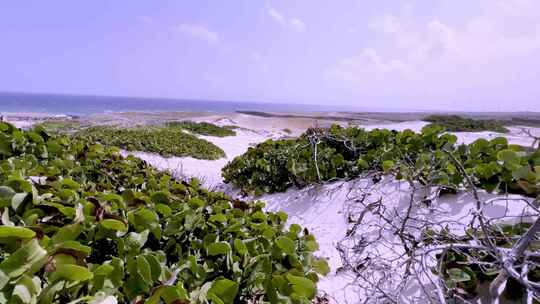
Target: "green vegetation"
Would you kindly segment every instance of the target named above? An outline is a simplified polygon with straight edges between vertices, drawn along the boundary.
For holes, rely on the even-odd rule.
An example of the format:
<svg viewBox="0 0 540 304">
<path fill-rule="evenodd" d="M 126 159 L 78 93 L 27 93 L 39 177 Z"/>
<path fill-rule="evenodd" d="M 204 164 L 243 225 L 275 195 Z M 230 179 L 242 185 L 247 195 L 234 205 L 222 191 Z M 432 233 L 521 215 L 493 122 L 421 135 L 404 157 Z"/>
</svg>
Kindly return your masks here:
<svg viewBox="0 0 540 304">
<path fill-rule="evenodd" d="M 284 191 L 293 186 L 302 187 L 312 184 L 342 178 L 354 178 L 365 172 L 376 172 L 394 174 L 396 178 L 409 180 L 411 176 L 423 183 L 439 185 L 449 190 L 456 191 L 464 184 L 465 176 L 457 165 L 456 161 L 462 164 L 467 174 L 471 176 L 475 185 L 490 191 L 521 193 L 532 196 L 538 195 L 540 191 L 540 151 L 526 152 L 522 147 L 508 144 L 507 140 L 501 137 L 490 140 L 480 139 L 468 145 L 456 145 L 457 137 L 443 132 L 442 127 L 435 126 L 425 127 L 420 134 L 409 130 L 401 132 L 379 129 L 368 131 L 357 128 L 344 128 L 334 125 L 328 129 L 311 129 L 297 139 L 269 140 L 249 149 L 245 154 L 237 157 L 224 168 L 222 174 L 226 182 L 232 183 L 246 193 L 258 194 Z"/>
<path fill-rule="evenodd" d="M 201 135 L 214 136 L 218 137 L 235 136 L 237 133 L 230 128 L 217 126 L 217 125 L 205 122 L 179 121 L 181 122 L 169 122 L 166 124 L 168 127 L 179 128 Z"/>
<path fill-rule="evenodd" d="M 208 141 L 186 133 L 182 129 L 175 127 L 161 127 L 151 126 L 125 129 L 127 128 L 122 128 L 106 126 L 97 126 L 88 128 L 75 133 L 73 137 L 92 142 L 97 142 L 109 146 L 116 146 L 131 151 L 141 151 L 157 153 L 166 156 L 176 156 L 180 157 L 189 156 L 199 159 L 206 159 L 213 160 L 225 157 L 224 151 L 219 147 Z"/>
<path fill-rule="evenodd" d="M 446 131 L 453 132 L 471 132 L 492 131 L 502 133 L 506 133 L 510 131 L 503 125 L 505 124 L 503 121 L 490 119 L 473 119 L 459 116 L 455 115 L 431 115 L 423 119 L 433 124 L 431 125 L 438 125 L 444 127 Z"/>
<path fill-rule="evenodd" d="M 100 303 L 108 297 L 116 297 L 119 303 L 209 303 L 222 304 L 262 302 L 267 303 L 310 303 L 315 296 L 318 276 L 329 272 L 325 260 L 314 258 L 312 254 L 318 246 L 313 236 L 296 224 L 284 229 L 287 216 L 284 212 L 272 213 L 263 211 L 263 203 L 248 204 L 201 188 L 195 180 L 190 183 L 176 181 L 166 174 L 159 172 L 135 157 L 122 158 L 117 149 L 64 137 L 51 137 L 42 129 L 21 131 L 6 123 L 0 123 L 0 208 L 2 225 L 0 229 L 0 303 Z"/>
<path fill-rule="evenodd" d="M 501 272 L 501 266 L 489 250 L 483 250 L 467 248 L 451 248 L 447 251 L 437 255 L 439 262 L 438 270 L 442 273 L 444 282 L 452 291 L 453 296 L 469 300 L 473 300 L 486 291 L 482 289 L 489 285 Z M 513 225 L 501 224 L 493 225 L 488 227 L 489 238 L 492 243 L 500 248 L 511 248 L 515 246 L 517 241 L 523 236 L 530 227 L 531 223 L 520 223 Z M 437 231 L 428 228 L 422 235 L 422 242 L 427 245 L 434 246 L 442 244 L 462 243 L 469 243 L 478 244 L 478 240 L 486 237 L 478 231 L 470 231 L 464 236 L 453 235 L 444 229 Z M 521 303 L 521 299 L 526 299 L 526 288 L 514 278 L 510 277 L 502 294 L 504 299 L 512 303 Z M 528 270 L 527 278 L 533 282 L 540 282 L 540 269 L 535 267 Z M 539 251 L 538 241 L 534 241 L 526 247 L 531 252 Z M 536 264 L 540 262 L 539 257 L 526 257 L 527 263 Z M 522 260 L 516 264 L 523 262 Z"/>
<path fill-rule="evenodd" d="M 56 133 L 54 134 L 63 133 L 71 133 L 81 129 L 80 121 L 76 120 L 48 120 L 35 125 L 34 127 L 42 128 L 49 133 Z"/>
</svg>

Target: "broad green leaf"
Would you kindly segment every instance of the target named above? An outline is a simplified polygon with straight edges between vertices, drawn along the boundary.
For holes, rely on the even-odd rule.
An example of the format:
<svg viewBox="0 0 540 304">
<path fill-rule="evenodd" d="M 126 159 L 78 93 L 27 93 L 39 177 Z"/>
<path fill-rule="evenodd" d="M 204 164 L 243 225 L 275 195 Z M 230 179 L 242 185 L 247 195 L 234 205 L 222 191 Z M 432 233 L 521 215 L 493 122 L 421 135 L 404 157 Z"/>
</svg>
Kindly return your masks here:
<svg viewBox="0 0 540 304">
<path fill-rule="evenodd" d="M 277 247 L 281 249 L 281 251 L 288 255 L 293 255 L 295 252 L 295 245 L 294 241 L 289 238 L 284 236 L 280 236 L 275 240 Z"/>
<path fill-rule="evenodd" d="M 227 254 L 231 251 L 231 249 L 230 245 L 226 242 L 216 242 L 218 243 L 213 243 L 209 245 L 207 249 L 209 255 L 214 256 L 218 255 Z"/>
<path fill-rule="evenodd" d="M 0 226 L 0 238 L 24 238 L 22 239 L 32 238 L 36 235 L 34 231 L 30 229 L 22 227 L 14 226 Z"/>
<path fill-rule="evenodd" d="M 15 278 L 23 274 L 32 275 L 32 271 L 36 271 L 40 268 L 35 266 L 43 264 L 48 253 L 41 247 L 36 239 L 33 239 L 27 243 L 5 259 L 0 264 L 0 289 L 2 289 L 10 278 Z"/>
<path fill-rule="evenodd" d="M 88 256 L 91 253 L 92 249 L 91 247 L 83 245 L 76 241 L 72 241 L 70 240 L 62 243 L 57 246 L 57 248 L 65 249 L 73 251 L 75 251 L 84 255 L 84 256 Z"/>
<path fill-rule="evenodd" d="M 115 219 L 105 219 L 101 221 L 100 220 L 100 225 L 107 229 L 123 232 L 127 232 L 128 228 L 125 223 Z"/>
<path fill-rule="evenodd" d="M 312 261 L 313 266 L 313 269 L 318 273 L 324 276 L 325 276 L 331 271 L 329 266 L 326 260 L 322 258 L 317 258 Z"/>
<path fill-rule="evenodd" d="M 243 241 L 239 239 L 235 239 L 234 242 L 234 247 L 237 252 L 241 255 L 246 255 L 248 252 L 248 250 L 246 246 Z"/>
<path fill-rule="evenodd" d="M 386 172 L 390 171 L 395 165 L 395 163 L 391 160 L 384 160 L 382 166 L 383 166 L 383 170 Z"/>
<path fill-rule="evenodd" d="M 51 239 L 52 244 L 53 243 L 62 243 L 66 241 L 73 240 L 77 239 L 78 237 L 81 233 L 83 229 L 83 227 L 81 223 L 75 223 L 77 224 L 66 225 L 61 228 L 56 232 Z"/>
<path fill-rule="evenodd" d="M 89 280 L 93 278 L 93 274 L 88 268 L 77 265 L 71 264 L 61 264 L 56 266 L 56 269 L 50 273 L 50 278 L 49 276 L 51 282 L 55 282 L 59 280 L 78 281 L 85 281 Z"/>
<path fill-rule="evenodd" d="M 302 298 L 310 300 L 314 298 L 317 290 L 314 282 L 304 277 L 301 277 L 290 274 L 287 274 L 287 279 L 292 288 L 294 294 Z"/>
<path fill-rule="evenodd" d="M 220 279 L 215 281 L 212 285 L 208 291 L 208 296 L 214 303 L 233 304 L 238 293 L 239 287 L 238 283 L 227 279 Z"/>
<path fill-rule="evenodd" d="M 465 282 L 471 280 L 471 276 L 466 272 L 461 269 L 457 268 L 451 268 L 447 270 L 447 274 L 449 275 L 450 280 L 457 283 L 460 282 Z"/>
</svg>

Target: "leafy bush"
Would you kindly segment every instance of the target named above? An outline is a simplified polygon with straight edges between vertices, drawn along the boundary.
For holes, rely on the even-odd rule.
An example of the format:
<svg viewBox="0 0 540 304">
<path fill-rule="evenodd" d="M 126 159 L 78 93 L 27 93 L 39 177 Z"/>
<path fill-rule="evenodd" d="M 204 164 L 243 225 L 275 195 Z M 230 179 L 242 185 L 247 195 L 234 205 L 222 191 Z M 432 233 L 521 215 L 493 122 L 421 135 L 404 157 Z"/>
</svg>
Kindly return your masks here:
<svg viewBox="0 0 540 304">
<path fill-rule="evenodd" d="M 70 133 L 81 129 L 81 124 L 79 120 L 48 120 L 37 124 L 33 127 L 42 128 L 49 133 Z"/>
<path fill-rule="evenodd" d="M 490 119 L 474 119 L 463 117 L 456 115 L 431 115 L 423 119 L 433 124 L 441 126 L 445 128 L 445 130 L 452 132 L 469 132 L 492 131 L 496 132 L 505 133 L 510 131 L 504 127 L 504 122 L 502 121 Z"/>
<path fill-rule="evenodd" d="M 219 147 L 208 141 L 184 132 L 180 128 L 166 127 L 141 127 L 129 129 L 105 126 L 97 126 L 88 128 L 75 133 L 73 137 L 92 142 L 97 142 L 109 146 L 116 146 L 131 151 L 139 151 L 152 152 L 167 156 L 176 156 L 180 157 L 189 156 L 199 159 L 206 159 L 213 160 L 225 157 L 224 151 Z"/>
<path fill-rule="evenodd" d="M 275 303 L 309 303 L 315 296 L 318 276 L 329 271 L 325 260 L 314 258 L 312 254 L 318 247 L 314 237 L 296 224 L 284 229 L 287 216 L 284 212 L 272 213 L 263 211 L 263 202 L 249 204 L 200 188 L 195 179 L 190 183 L 176 181 L 166 174 L 158 172 L 141 160 L 131 156 L 123 158 L 116 149 L 63 137 L 50 137 L 41 128 L 26 132 L 0 122 L 0 208 L 2 225 L 0 229 L 0 301 L 14 303 L 96 303 L 113 296 L 121 303 L 249 303 L 261 301 Z"/>
<path fill-rule="evenodd" d="M 528 154 L 519 146 L 509 145 L 506 139 L 501 137 L 490 140 L 480 139 L 468 145 L 456 145 L 457 138 L 453 135 L 443 133 L 441 127 L 425 127 L 420 134 L 407 129 L 401 132 L 379 129 L 368 131 L 357 128 L 345 128 L 335 125 L 327 129 L 311 129 L 298 138 L 282 140 L 270 140 L 251 148 L 244 154 L 235 158 L 223 168 L 222 174 L 226 182 L 235 184 L 245 193 L 258 194 L 284 191 L 292 186 L 303 187 L 314 183 L 328 181 L 338 178 L 355 178 L 362 172 L 371 171 L 392 173 L 399 179 L 407 179 L 412 176 L 425 183 L 431 182 L 456 191 L 464 181 L 464 175 L 450 156 L 454 154 L 476 185 L 489 191 L 515 192 L 533 196 L 539 194 L 540 184 L 540 150 Z M 315 147 L 317 151 L 317 156 L 315 161 Z"/>
<path fill-rule="evenodd" d="M 221 137 L 233 136 L 237 135 L 235 131 L 228 127 L 221 127 L 211 123 L 203 122 L 183 121 L 178 122 L 169 122 L 166 124 L 168 127 L 179 128 L 190 131 L 190 132 L 202 135 Z"/>
</svg>

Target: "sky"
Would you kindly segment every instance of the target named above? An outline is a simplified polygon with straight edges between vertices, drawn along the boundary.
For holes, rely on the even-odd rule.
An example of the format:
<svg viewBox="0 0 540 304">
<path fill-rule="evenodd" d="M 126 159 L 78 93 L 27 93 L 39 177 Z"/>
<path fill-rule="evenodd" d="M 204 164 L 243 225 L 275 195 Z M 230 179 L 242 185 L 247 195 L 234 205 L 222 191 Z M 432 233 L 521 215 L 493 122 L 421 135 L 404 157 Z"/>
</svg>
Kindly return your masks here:
<svg viewBox="0 0 540 304">
<path fill-rule="evenodd" d="M 0 6 L 0 91 L 159 97 L 355 106 L 359 108 L 478 111 L 538 110 L 540 103 L 540 0 L 415 0 L 401 1 L 335 0 L 227 0 L 109 0 L 76 1 L 70 0 L 28 0 L 24 1 L 1 1 Z"/>
</svg>

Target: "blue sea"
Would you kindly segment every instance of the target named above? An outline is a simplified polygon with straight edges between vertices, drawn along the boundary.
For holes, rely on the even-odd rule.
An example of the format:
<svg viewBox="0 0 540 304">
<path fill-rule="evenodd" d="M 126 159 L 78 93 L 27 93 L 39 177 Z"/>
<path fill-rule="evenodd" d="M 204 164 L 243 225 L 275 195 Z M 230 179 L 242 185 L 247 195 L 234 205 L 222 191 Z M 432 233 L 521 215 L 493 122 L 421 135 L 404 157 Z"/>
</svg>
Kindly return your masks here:
<svg viewBox="0 0 540 304">
<path fill-rule="evenodd" d="M 335 108 L 331 109 L 326 106 L 246 102 L 217 101 L 201 100 L 130 97 L 118 97 L 96 96 L 44 94 L 12 93 L 0 93 L 0 112 L 24 112 L 58 114 L 81 116 L 98 113 L 134 111 L 141 112 L 160 112 L 183 111 L 189 112 L 204 111 L 222 113 L 229 113 L 237 111 L 299 112 L 347 110 Z"/>
</svg>

